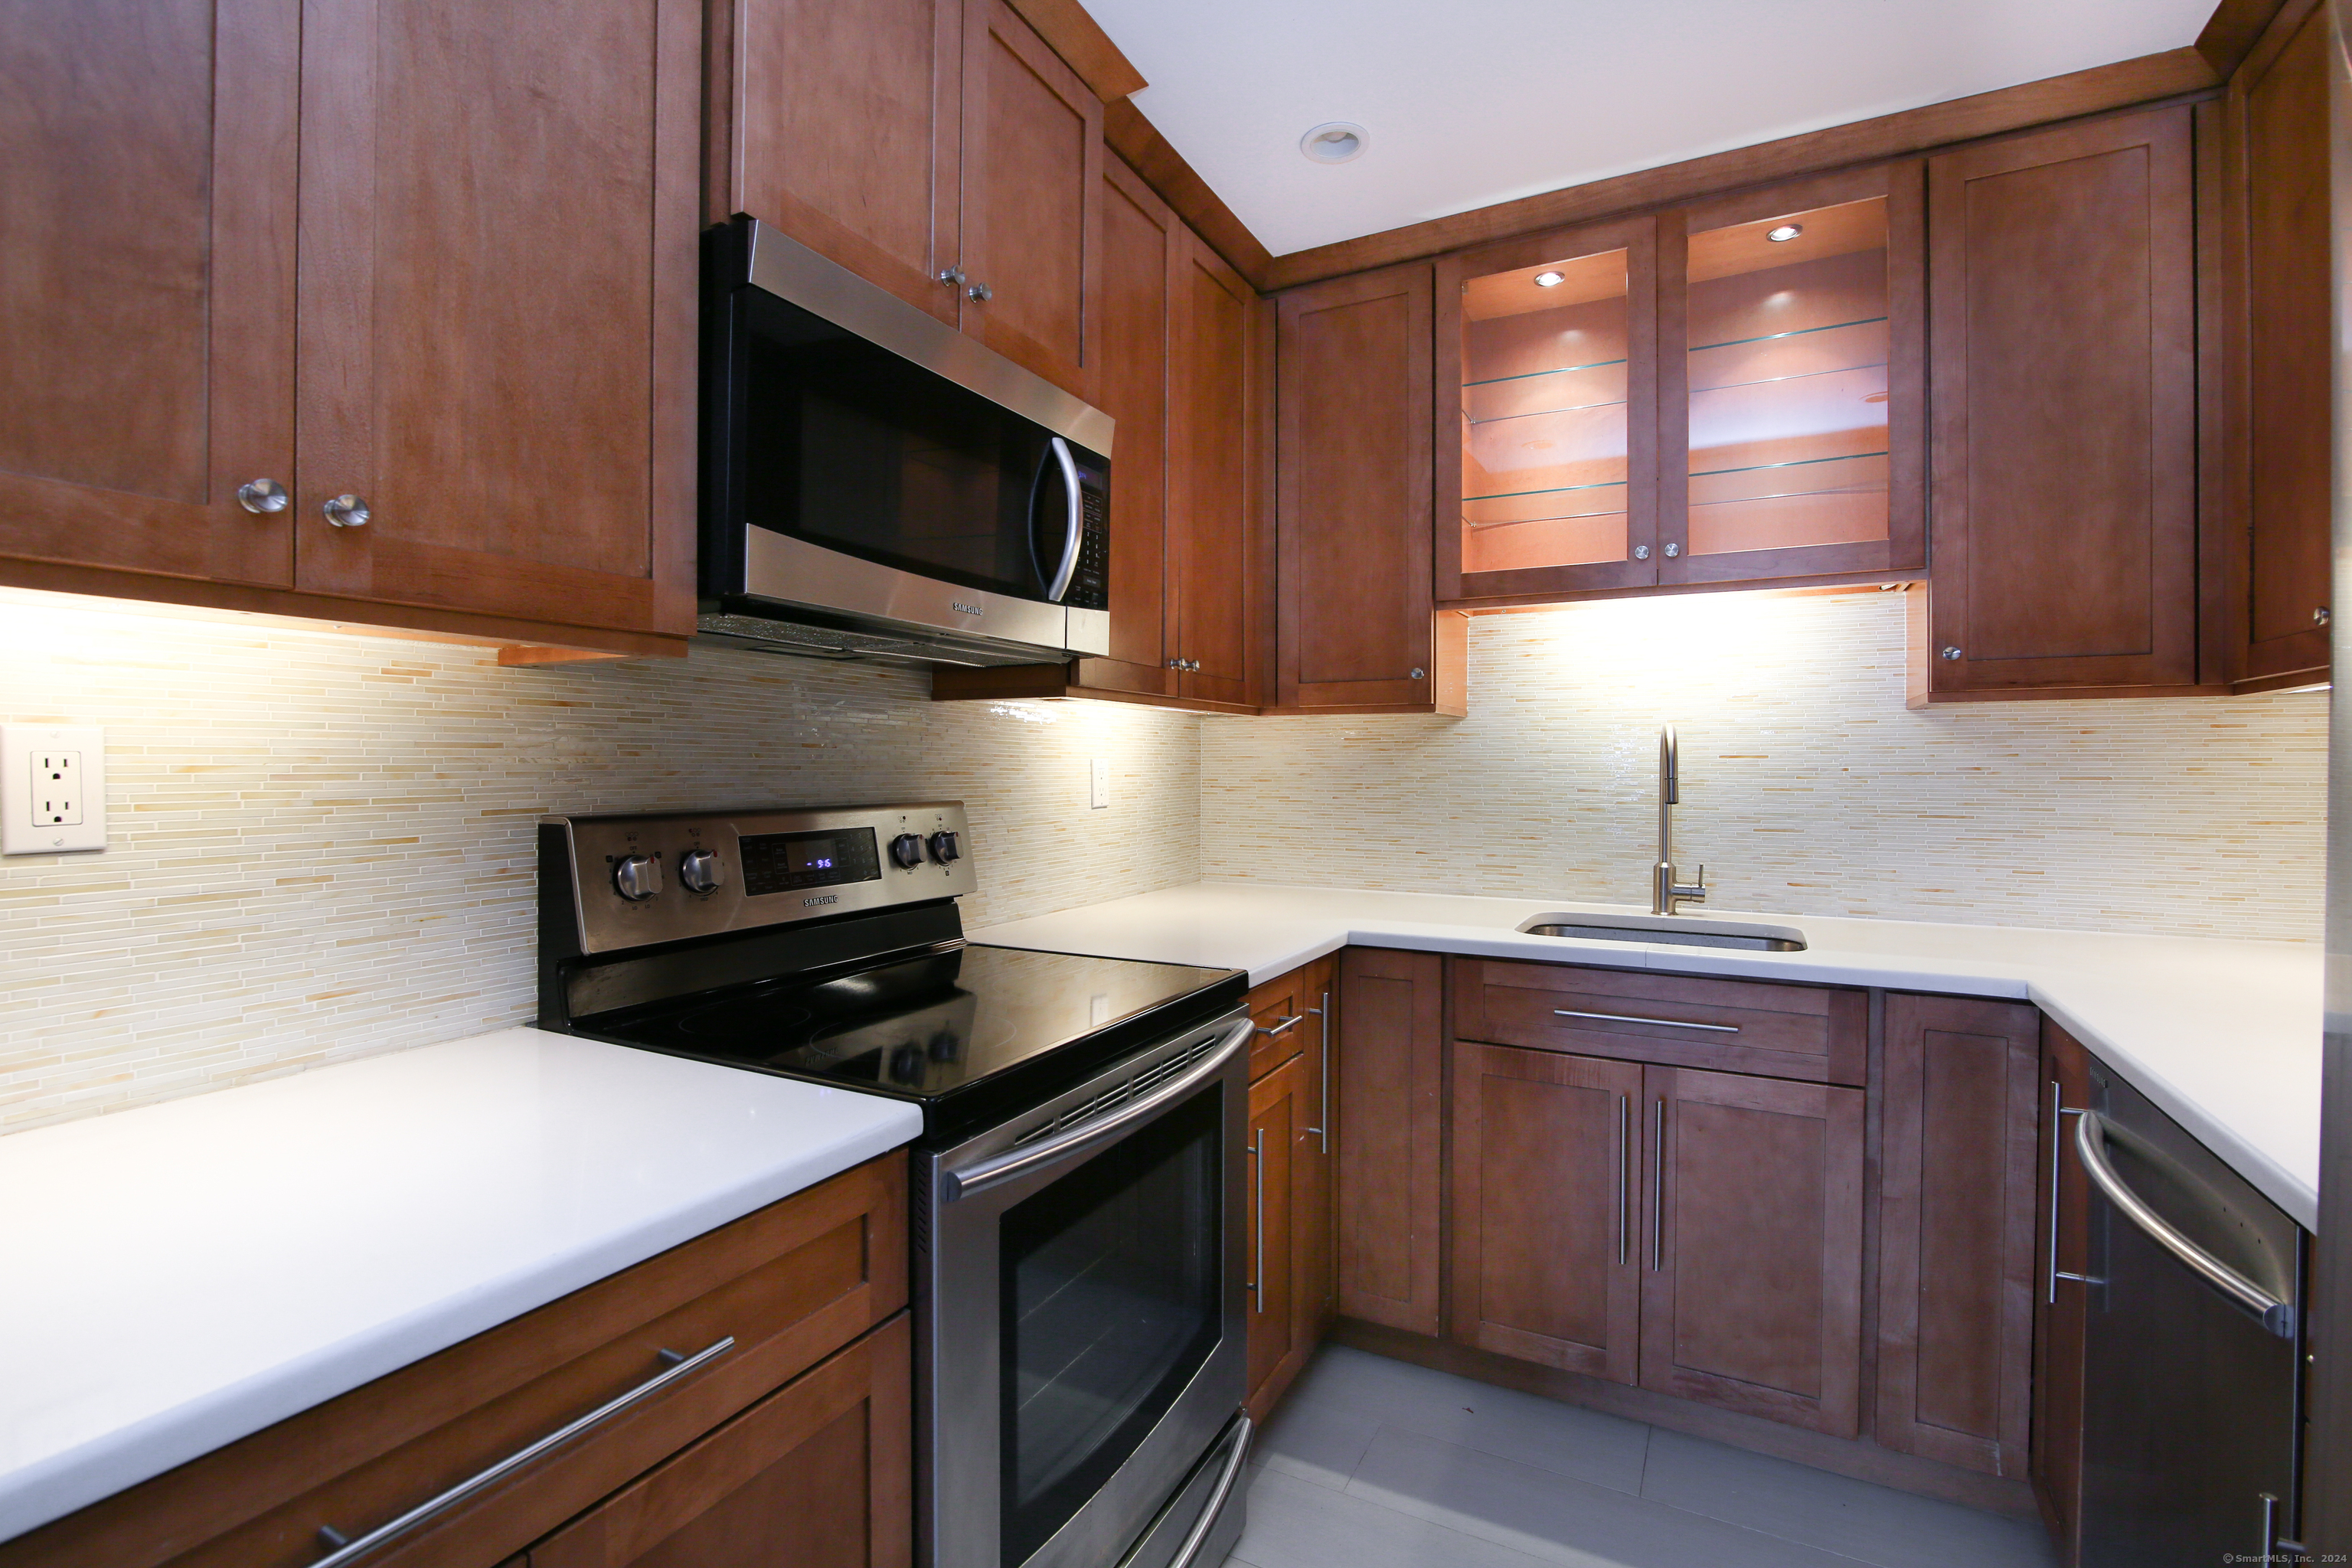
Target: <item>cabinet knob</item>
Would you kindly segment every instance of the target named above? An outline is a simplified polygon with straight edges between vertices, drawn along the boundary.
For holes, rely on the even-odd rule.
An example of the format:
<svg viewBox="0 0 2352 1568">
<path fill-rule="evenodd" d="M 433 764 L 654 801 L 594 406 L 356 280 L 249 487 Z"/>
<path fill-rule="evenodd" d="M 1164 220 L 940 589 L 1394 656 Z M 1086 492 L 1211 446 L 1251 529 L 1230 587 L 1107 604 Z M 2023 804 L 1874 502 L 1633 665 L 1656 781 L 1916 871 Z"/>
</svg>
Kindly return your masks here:
<svg viewBox="0 0 2352 1568">
<path fill-rule="evenodd" d="M 285 510 L 289 503 L 289 494 L 278 481 L 265 477 L 250 480 L 240 486 L 235 494 L 239 504 L 249 512 L 257 514 L 272 514 Z"/>
<path fill-rule="evenodd" d="M 950 267 L 937 273 L 937 281 L 951 286 L 962 286 L 967 280 L 967 276 L 960 267 Z"/>
<path fill-rule="evenodd" d="M 2332 616 L 2331 609 L 2326 606 L 2318 606 L 2313 612 L 2313 625 L 2324 626 L 2330 623 Z"/>
<path fill-rule="evenodd" d="M 1636 545 L 1633 551 L 1633 559 L 1639 561 L 1645 561 L 1649 559 L 1651 552 L 1650 547 L 1646 545 Z"/>
<path fill-rule="evenodd" d="M 1664 554 L 1670 559 L 1677 558 L 1681 552 L 1679 542 L 1667 542 L 1664 548 Z"/>
<path fill-rule="evenodd" d="M 993 296 L 990 286 L 984 283 L 973 283 L 967 291 L 969 298 L 975 301 L 986 302 Z"/>
<path fill-rule="evenodd" d="M 1940 657 L 1944 659 L 1949 661 L 1957 661 L 1963 658 L 1963 650 L 1956 646 L 1947 646 L 1940 650 Z"/>
<path fill-rule="evenodd" d="M 331 499 L 323 504 L 322 510 L 327 521 L 336 528 L 357 528 L 365 526 L 371 521 L 371 512 L 363 499 L 354 494 L 346 493 Z"/>
<path fill-rule="evenodd" d="M 1410 670 L 1409 679 L 1415 680 L 1420 680 L 1425 678 L 1425 669 L 1422 667 L 1414 667 Z"/>
</svg>

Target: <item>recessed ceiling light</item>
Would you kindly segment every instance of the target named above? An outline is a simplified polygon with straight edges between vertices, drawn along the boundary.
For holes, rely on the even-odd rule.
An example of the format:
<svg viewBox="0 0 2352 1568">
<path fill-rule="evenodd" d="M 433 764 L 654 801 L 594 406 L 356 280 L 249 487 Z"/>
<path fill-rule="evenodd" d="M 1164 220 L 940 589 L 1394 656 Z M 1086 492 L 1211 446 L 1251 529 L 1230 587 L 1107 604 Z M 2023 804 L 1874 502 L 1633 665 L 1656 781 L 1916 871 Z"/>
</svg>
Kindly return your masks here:
<svg viewBox="0 0 2352 1568">
<path fill-rule="evenodd" d="M 1803 231 L 1801 225 L 1790 223 L 1779 226 L 1768 231 L 1766 237 L 1769 242 L 1781 243 L 1790 241 L 1801 236 Z"/>
<path fill-rule="evenodd" d="M 1303 135 L 1299 143 L 1302 153 L 1313 161 L 1328 163 L 1346 163 L 1360 155 L 1368 144 L 1369 133 L 1362 126 L 1350 122 L 1333 121 L 1315 126 Z"/>
<path fill-rule="evenodd" d="M 1564 282 L 1564 275 L 1555 270 L 1548 270 L 1537 274 L 1533 279 L 1534 284 L 1540 288 L 1549 288 L 1558 286 Z"/>
</svg>

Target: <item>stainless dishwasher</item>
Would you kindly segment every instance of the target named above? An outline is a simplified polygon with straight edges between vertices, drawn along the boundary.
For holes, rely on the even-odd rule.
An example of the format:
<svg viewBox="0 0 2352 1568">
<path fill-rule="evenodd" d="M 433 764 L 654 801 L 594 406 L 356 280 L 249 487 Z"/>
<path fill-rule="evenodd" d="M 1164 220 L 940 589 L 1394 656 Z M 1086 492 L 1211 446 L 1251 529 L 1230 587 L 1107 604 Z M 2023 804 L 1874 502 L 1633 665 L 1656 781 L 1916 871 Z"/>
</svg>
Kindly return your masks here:
<svg viewBox="0 0 2352 1568">
<path fill-rule="evenodd" d="M 2076 1117 L 2071 1140 L 2089 1178 L 2089 1253 L 2081 1522 L 2083 1568 L 2150 1568 L 2285 1560 L 2295 1551 L 2302 1420 L 2302 1289 L 2308 1238 L 2294 1222 L 2141 1094 L 2095 1059 L 2090 1109 Z"/>
</svg>

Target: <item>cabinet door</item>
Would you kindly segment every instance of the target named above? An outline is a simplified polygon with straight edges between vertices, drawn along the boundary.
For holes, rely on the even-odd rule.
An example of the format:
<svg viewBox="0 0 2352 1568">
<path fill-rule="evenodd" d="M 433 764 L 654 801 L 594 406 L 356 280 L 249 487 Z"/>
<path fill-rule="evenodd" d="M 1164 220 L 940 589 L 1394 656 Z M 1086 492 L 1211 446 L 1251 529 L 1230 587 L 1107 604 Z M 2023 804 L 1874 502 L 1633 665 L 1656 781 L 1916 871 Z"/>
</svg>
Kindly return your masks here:
<svg viewBox="0 0 2352 1568">
<path fill-rule="evenodd" d="M 961 256 L 968 284 L 961 312 L 964 328 L 990 346 L 1079 396 L 1088 395 L 1094 350 L 1091 303 L 1098 278 L 1103 147 L 1101 103 L 1083 82 L 1003 0 L 966 0 L 961 158 Z"/>
<path fill-rule="evenodd" d="M 2182 106 L 2065 126 L 1938 156 L 1929 163 L 1934 573 L 1926 658 L 1930 695 L 2190 685 L 2197 679 L 2195 255 L 2190 109 Z"/>
<path fill-rule="evenodd" d="M 1433 465 L 1428 410 L 1433 389 L 1430 267 L 1412 265 L 1315 284 L 1281 296 L 1277 347 L 1279 609 L 1277 706 L 1286 710 L 1461 711 L 1458 669 L 1462 616 L 1433 616 Z"/>
<path fill-rule="evenodd" d="M 1677 1068 L 1645 1068 L 1649 1172 L 1641 1339 L 1642 1386 L 1844 1437 L 1858 1433 L 1864 1095 L 1858 1090 Z"/>
<path fill-rule="evenodd" d="M 1093 401 L 1116 421 L 1111 485 L 1110 656 L 1077 661 L 1075 675 L 1079 686 L 1156 696 L 1173 696 L 1178 683 L 1168 531 L 1171 305 L 1180 282 L 1182 226 L 1171 210 L 1120 159 L 1105 162 L 1102 197 L 1103 260 L 1097 300 L 1101 348 Z"/>
<path fill-rule="evenodd" d="M 1513 240 L 1440 260 L 1435 283 L 1436 487 L 1444 520 L 1436 531 L 1435 593 L 1440 599 L 1504 601 L 1654 585 L 1658 579 L 1658 257 L 1656 219 L 1644 217 Z"/>
<path fill-rule="evenodd" d="M 1183 662 L 1181 695 L 1202 701 L 1244 704 L 1255 701 L 1251 631 L 1255 556 L 1251 522 L 1259 415 L 1252 350 L 1258 306 L 1255 292 L 1194 234 L 1180 230 L 1174 300 L 1175 322 L 1171 384 L 1170 540 L 1175 574 L 1176 648 Z"/>
<path fill-rule="evenodd" d="M 529 0 L 487 8 L 444 0 L 310 0 L 303 22 L 300 419 L 297 584 L 320 593 L 585 626 L 684 634 L 693 624 L 694 348 L 700 8 L 689 0 Z M 370 514 L 363 526 L 332 527 L 321 508 L 339 496 L 360 497 Z"/>
<path fill-rule="evenodd" d="M 1433 954 L 1351 947 L 1341 962 L 1341 1035 L 1335 1076 L 1337 1103 L 1338 1310 L 1343 1314 L 1427 1335 L 1439 1332 L 1440 1096 L 1443 1064 L 1443 960 Z"/>
<path fill-rule="evenodd" d="M 964 0 L 736 0 L 730 20 L 732 68 L 728 103 L 725 191 L 713 222 L 742 211 L 769 223 L 851 270 L 953 324 L 959 319 L 961 290 L 939 276 L 959 255 L 961 94 Z"/>
<path fill-rule="evenodd" d="M 2258 688 L 2326 679 L 2330 605 L 2331 303 L 2327 85 L 2328 22 L 2325 8 L 2313 6 L 2292 26 L 2273 30 L 2232 79 L 2226 105 L 2228 317 L 2235 329 L 2231 367 L 2229 472 L 2231 678 Z"/>
<path fill-rule="evenodd" d="M 1252 1086 L 1250 1093 L 1246 1255 L 1249 1314 L 1246 1335 L 1248 1402 L 1255 1416 L 1262 1420 L 1304 1361 L 1307 1349 L 1298 1333 L 1294 1222 L 1295 1144 L 1305 1121 L 1307 1079 L 1301 1057 L 1296 1056 Z"/>
<path fill-rule="evenodd" d="M 1813 179 L 1712 203 L 1666 220 L 1661 272 L 1677 284 L 1661 290 L 1661 584 L 1772 581 L 1918 570 L 1926 565 L 1925 211 L 1923 166 L 1915 161 Z"/>
<path fill-rule="evenodd" d="M 2032 1006 L 1958 998 L 1891 994 L 1886 999 L 1880 1225 L 1876 1439 L 1887 1447 L 2005 1477 L 2024 1475 L 2030 1423 L 2035 1235 L 2034 1181 L 2040 1049 L 2039 1015 Z"/>
<path fill-rule="evenodd" d="M 293 488 L 295 108 L 300 19 L 298 0 L 91 0 L 79 5 L 12 6 L 0 41 L 0 324 L 8 377 L 0 403 L 0 554 L 30 560 L 285 586 L 293 572 L 292 510 L 256 513 L 238 504 L 238 487 L 263 479 Z M 103 583 L 38 579 L 45 586 L 103 586 Z"/>
<path fill-rule="evenodd" d="M 526 1557 L 530 1568 L 902 1568 L 912 1560 L 911 1335 L 903 1314 L 730 1421 L 533 1547 Z"/>
<path fill-rule="evenodd" d="M 2066 1568 L 2079 1562 L 2084 1391 L 2084 1350 L 2088 1311 L 2089 1198 L 2086 1174 L 2071 1147 L 2075 1124 L 2069 1113 L 2090 1106 L 2089 1058 L 2082 1045 L 2046 1019 L 2042 1026 L 2041 1070 L 2037 1080 L 2038 1142 L 2035 1320 L 2031 1471 L 2034 1490 Z"/>
<path fill-rule="evenodd" d="M 1465 1043 L 1455 1046 L 1453 1060 L 1453 1263 L 1451 1333 L 1465 1344 L 1629 1384 L 1638 1381 L 1641 1264 L 1635 1257 L 1643 1071 L 1640 1065 Z"/>
</svg>

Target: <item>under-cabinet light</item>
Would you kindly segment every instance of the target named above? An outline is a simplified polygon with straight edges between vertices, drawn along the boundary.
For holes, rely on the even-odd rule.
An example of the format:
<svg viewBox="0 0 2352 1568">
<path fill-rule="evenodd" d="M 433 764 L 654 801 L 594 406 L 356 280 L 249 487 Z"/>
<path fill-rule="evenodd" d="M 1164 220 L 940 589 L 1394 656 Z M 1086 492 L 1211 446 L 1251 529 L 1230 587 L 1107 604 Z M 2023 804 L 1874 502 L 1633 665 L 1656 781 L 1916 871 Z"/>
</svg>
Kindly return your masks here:
<svg viewBox="0 0 2352 1568">
<path fill-rule="evenodd" d="M 1766 237 L 1769 241 L 1776 243 L 1788 242 L 1801 236 L 1803 231 L 1801 225 L 1790 223 L 1779 226 L 1768 231 Z"/>
<path fill-rule="evenodd" d="M 1566 279 L 1560 272 L 1549 270 L 1536 275 L 1533 279 L 1534 284 L 1540 288 L 1549 288 L 1559 286 Z"/>
</svg>

